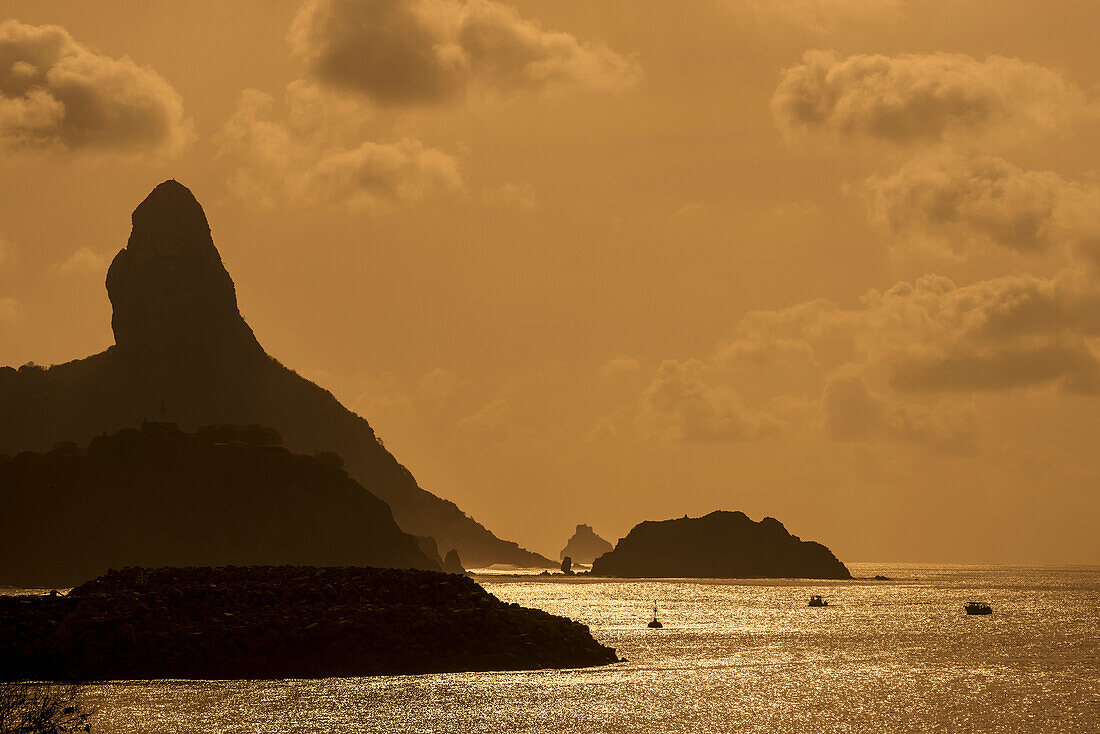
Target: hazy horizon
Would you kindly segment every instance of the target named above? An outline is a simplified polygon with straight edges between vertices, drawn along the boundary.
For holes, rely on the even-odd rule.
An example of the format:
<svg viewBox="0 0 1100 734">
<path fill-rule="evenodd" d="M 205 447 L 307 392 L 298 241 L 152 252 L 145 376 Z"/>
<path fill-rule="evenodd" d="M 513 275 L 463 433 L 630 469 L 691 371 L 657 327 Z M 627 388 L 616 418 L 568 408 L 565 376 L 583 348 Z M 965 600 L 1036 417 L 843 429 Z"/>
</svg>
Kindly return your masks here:
<svg viewBox="0 0 1100 734">
<path fill-rule="evenodd" d="M 372 18 L 338 0 L 167 3 L 8 0 L 0 21 L 0 365 L 55 364 L 93 354 L 114 343 L 103 275 L 130 232 L 130 212 L 161 180 L 176 178 L 202 203 L 243 314 L 268 352 L 363 416 L 424 489 L 453 502 L 497 535 L 554 559 L 581 522 L 614 544 L 639 522 L 728 510 L 778 518 L 793 534 L 825 544 L 844 562 L 1100 565 L 1100 461 L 1095 446 L 1100 430 L 1100 84 L 1094 35 L 1100 7 L 1082 0 L 1037 5 L 1018 0 L 690 0 L 685 3 L 391 0 Z M 390 55 L 349 59 L 349 50 L 376 47 Z"/>
</svg>

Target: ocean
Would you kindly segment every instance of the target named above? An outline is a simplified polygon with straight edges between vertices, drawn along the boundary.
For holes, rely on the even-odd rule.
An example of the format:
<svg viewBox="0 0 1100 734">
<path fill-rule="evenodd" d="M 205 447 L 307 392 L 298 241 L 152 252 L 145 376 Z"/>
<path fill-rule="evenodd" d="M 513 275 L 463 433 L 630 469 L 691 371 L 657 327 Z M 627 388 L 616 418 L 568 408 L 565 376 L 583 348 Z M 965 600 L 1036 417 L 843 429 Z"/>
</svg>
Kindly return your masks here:
<svg viewBox="0 0 1100 734">
<path fill-rule="evenodd" d="M 280 734 L 390 732 L 521 732 L 559 734 L 590 732 L 1100 732 L 1100 567 L 1014 567 L 856 563 L 848 566 L 859 580 L 839 582 L 779 581 L 536 579 L 483 576 L 478 580 L 498 598 L 570 617 L 589 625 L 596 639 L 617 649 L 628 662 L 592 669 L 287 681 L 112 683 L 85 687 L 82 696 L 93 710 L 93 733 L 149 733 L 276 732 Z M 972 599 L 991 603 L 993 616 L 966 616 L 962 603 Z M 646 628 L 656 601 L 664 629 Z M 823 594 L 829 607 L 808 608 L 809 594 Z"/>
</svg>

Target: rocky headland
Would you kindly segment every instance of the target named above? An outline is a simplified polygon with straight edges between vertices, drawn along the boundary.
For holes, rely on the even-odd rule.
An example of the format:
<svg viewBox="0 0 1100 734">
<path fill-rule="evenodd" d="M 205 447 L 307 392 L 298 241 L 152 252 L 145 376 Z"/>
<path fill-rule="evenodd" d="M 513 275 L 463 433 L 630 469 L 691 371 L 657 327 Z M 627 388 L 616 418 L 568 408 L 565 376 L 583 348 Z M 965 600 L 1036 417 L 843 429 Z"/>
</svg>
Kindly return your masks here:
<svg viewBox="0 0 1100 734">
<path fill-rule="evenodd" d="M 716 511 L 702 517 L 643 522 L 637 525 L 610 551 L 593 561 L 592 575 L 637 578 L 784 578 L 849 579 L 852 575 L 827 547 L 817 542 L 805 541 L 789 533 L 779 521 L 769 516 L 756 523 L 741 512 Z"/>
<path fill-rule="evenodd" d="M 568 556 L 576 563 L 590 564 L 596 558 L 613 549 L 612 544 L 596 534 L 593 528 L 586 524 L 578 524 L 574 534 L 559 554 L 559 559 L 563 560 Z"/>
<path fill-rule="evenodd" d="M 538 610 L 503 603 L 465 576 L 424 571 L 368 568 L 226 567 L 202 568 L 129 569 L 109 573 L 74 589 L 65 596 L 0 597 L 0 680 L 90 681 L 94 680 L 310 678 L 579 667 L 617 662 L 615 651 L 596 642 L 585 625 Z"/>
<path fill-rule="evenodd" d="M 499 538 L 452 503 L 419 487 L 412 474 L 386 450 L 367 421 L 341 405 L 331 393 L 295 373 L 267 354 L 239 310 L 234 284 L 215 246 L 204 211 L 189 189 L 173 180 L 160 183 L 132 213 L 132 233 L 109 267 L 105 284 L 113 309 L 112 322 L 115 344 L 99 354 L 46 368 L 33 365 L 0 368 L 0 454 L 48 450 L 58 442 L 74 441 L 83 445 L 95 436 L 139 425 L 147 419 L 171 421 L 190 431 L 209 424 L 259 424 L 276 428 L 290 450 L 299 453 L 333 452 L 344 458 L 348 475 L 389 505 L 402 531 L 435 539 L 440 549 L 456 549 L 464 561 L 474 567 L 506 562 L 522 566 L 555 567 L 551 560 Z"/>
</svg>

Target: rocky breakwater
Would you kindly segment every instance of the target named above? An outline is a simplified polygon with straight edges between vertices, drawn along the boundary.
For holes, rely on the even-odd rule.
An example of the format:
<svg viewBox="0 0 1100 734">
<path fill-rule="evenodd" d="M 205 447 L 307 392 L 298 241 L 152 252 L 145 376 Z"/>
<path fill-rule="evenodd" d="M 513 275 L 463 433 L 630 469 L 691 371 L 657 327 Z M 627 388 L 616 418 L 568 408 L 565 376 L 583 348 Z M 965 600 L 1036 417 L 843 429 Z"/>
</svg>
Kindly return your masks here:
<svg viewBox="0 0 1100 734">
<path fill-rule="evenodd" d="M 35 597 L 0 597 L 0 680 L 262 679 L 302 678 L 580 667 L 617 662 L 615 651 L 596 642 L 585 625 L 538 610 L 501 602 L 467 577 L 426 571 L 365 568 L 262 567 L 131 569 L 110 572 L 63 595 Z"/>
</svg>

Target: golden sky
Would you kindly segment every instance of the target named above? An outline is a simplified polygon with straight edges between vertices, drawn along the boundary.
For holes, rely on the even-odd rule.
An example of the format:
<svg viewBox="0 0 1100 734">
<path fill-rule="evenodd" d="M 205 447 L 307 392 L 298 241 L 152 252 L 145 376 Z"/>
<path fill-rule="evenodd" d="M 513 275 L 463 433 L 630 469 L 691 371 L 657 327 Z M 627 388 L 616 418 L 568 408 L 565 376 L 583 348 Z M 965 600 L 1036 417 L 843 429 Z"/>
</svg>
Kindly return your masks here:
<svg viewBox="0 0 1100 734">
<path fill-rule="evenodd" d="M 99 351 L 113 342 L 103 274 L 129 233 L 129 213 L 157 182 L 176 177 L 202 202 L 246 316 L 266 350 L 364 415 L 423 487 L 457 504 L 498 534 L 553 557 L 581 521 L 613 541 L 639 521 L 728 509 L 780 518 L 792 532 L 827 543 L 843 560 L 1099 563 L 1100 496 L 1100 164 L 1100 5 L 1090 0 L 531 0 L 1 1 L 0 26 L 0 364 L 51 364 Z"/>
</svg>

